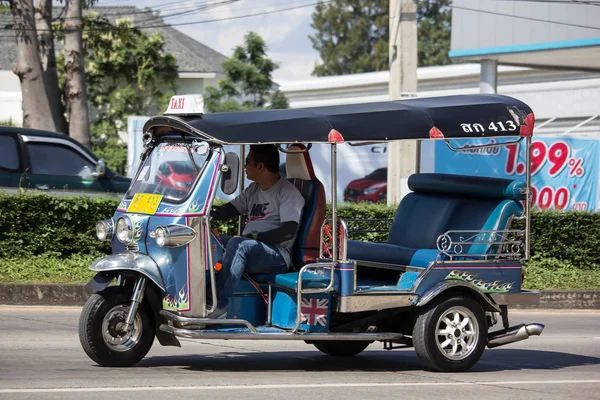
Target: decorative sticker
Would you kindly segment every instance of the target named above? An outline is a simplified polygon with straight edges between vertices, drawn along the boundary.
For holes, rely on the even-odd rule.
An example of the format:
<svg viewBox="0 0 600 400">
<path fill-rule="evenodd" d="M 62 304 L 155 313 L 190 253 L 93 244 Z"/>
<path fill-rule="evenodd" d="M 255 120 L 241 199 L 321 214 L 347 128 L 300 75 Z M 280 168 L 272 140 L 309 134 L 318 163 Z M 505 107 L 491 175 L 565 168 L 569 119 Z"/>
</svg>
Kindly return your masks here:
<svg viewBox="0 0 600 400">
<path fill-rule="evenodd" d="M 492 281 L 488 281 L 481 279 L 477 279 L 478 274 L 467 271 L 453 270 L 446 276 L 445 280 L 459 280 L 467 282 L 471 284 L 476 287 L 483 292 L 488 293 L 507 293 L 513 286 L 515 282 L 503 282 L 499 280 Z"/>
<path fill-rule="evenodd" d="M 310 299 L 302 298 L 301 307 L 301 322 L 310 325 L 314 325 L 327 326 L 327 319 L 329 300 L 327 299 L 320 299 L 314 298 Z"/>
<path fill-rule="evenodd" d="M 126 212 L 133 213 L 138 213 L 154 215 L 156 211 L 162 200 L 163 196 L 156 194 L 136 193 L 134 197 L 129 206 Z"/>
</svg>

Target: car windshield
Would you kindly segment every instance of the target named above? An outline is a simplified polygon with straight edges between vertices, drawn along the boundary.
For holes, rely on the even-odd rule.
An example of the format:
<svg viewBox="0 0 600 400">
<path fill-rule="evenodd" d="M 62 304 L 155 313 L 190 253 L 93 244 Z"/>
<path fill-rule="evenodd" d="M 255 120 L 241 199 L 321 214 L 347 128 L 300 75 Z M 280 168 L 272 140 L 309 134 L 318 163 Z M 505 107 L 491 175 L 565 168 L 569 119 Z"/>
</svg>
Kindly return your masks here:
<svg viewBox="0 0 600 400">
<path fill-rule="evenodd" d="M 191 143 L 184 143 L 164 142 L 158 144 L 152 151 L 145 161 L 128 192 L 126 197 L 130 198 L 137 193 L 162 194 L 166 200 L 178 202 L 186 198 L 209 155 L 209 151 L 195 151 L 196 147 Z"/>
<path fill-rule="evenodd" d="M 386 181 L 387 179 L 387 168 L 381 168 L 383 169 L 378 169 L 365 176 L 365 179 L 380 181 Z"/>
</svg>

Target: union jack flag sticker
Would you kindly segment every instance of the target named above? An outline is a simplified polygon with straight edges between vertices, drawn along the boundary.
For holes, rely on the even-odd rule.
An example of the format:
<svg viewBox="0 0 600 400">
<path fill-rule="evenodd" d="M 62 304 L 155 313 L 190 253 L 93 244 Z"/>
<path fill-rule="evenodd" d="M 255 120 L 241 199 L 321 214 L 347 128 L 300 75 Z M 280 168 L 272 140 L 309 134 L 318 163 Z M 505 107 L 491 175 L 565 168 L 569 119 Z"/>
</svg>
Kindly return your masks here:
<svg viewBox="0 0 600 400">
<path fill-rule="evenodd" d="M 315 325 L 326 326 L 327 324 L 328 302 L 330 301 L 327 299 L 308 299 L 302 298 L 301 307 L 301 322 L 306 323 L 310 325 Z"/>
</svg>

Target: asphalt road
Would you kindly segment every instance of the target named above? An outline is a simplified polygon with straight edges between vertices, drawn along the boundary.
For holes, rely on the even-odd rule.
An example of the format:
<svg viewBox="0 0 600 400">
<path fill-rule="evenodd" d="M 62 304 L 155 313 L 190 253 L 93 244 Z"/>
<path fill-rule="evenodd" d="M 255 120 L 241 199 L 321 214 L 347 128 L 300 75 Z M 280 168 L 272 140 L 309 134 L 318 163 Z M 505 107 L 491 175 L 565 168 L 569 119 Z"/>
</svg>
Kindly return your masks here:
<svg viewBox="0 0 600 400">
<path fill-rule="evenodd" d="M 600 399 L 600 312 L 524 311 L 512 314 L 511 324 L 523 322 L 539 322 L 547 325 L 542 336 L 487 351 L 474 369 L 465 373 L 436 373 L 424 371 L 413 349 L 386 351 L 376 342 L 360 355 L 349 359 L 325 356 L 304 342 L 284 341 L 182 341 L 182 348 L 162 347 L 156 342 L 148 356 L 134 368 L 100 368 L 84 355 L 76 333 L 80 308 L 24 307 L 0 306 L 0 399 L 111 399 L 124 397 L 128 400 L 164 398 L 175 399 L 342 399 L 461 399 Z"/>
</svg>

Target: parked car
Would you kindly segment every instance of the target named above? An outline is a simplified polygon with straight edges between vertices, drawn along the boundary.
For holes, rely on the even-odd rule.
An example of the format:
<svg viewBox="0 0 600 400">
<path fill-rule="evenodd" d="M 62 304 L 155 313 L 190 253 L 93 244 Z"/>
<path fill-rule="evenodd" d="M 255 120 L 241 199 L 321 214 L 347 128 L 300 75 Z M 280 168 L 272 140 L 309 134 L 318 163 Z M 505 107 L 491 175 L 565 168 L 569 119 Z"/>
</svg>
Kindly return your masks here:
<svg viewBox="0 0 600 400">
<path fill-rule="evenodd" d="M 130 185 L 131 180 L 112 171 L 88 149 L 74 139 L 62 134 L 46 131 L 22 128 L 0 126 L 0 189 L 11 191 L 20 188 L 28 190 L 40 190 L 55 194 L 62 193 L 74 194 L 79 193 L 125 193 Z"/>
<path fill-rule="evenodd" d="M 363 201 L 376 203 L 379 202 L 385 202 L 387 193 L 387 168 L 381 168 L 372 172 L 363 178 L 352 181 L 347 185 L 344 191 L 344 201 L 351 202 L 358 202 Z"/>
</svg>

